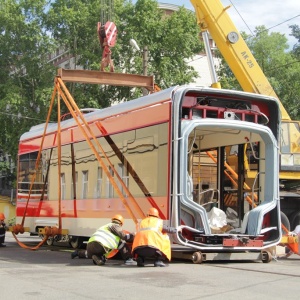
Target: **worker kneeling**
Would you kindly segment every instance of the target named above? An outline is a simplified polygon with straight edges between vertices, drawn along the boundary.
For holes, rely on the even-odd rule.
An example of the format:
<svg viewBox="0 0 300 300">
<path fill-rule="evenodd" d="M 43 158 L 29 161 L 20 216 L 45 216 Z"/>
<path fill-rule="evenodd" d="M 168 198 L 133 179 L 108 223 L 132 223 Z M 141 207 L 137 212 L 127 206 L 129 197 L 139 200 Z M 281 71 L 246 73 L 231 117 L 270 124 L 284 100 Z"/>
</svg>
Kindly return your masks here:
<svg viewBox="0 0 300 300">
<path fill-rule="evenodd" d="M 134 235 L 130 233 L 123 233 L 122 227 L 124 220 L 121 215 L 116 215 L 112 218 L 112 222 L 105 225 L 101 227 L 92 235 L 88 241 L 86 250 L 76 250 L 71 254 L 71 258 L 73 259 L 78 256 L 80 258 L 91 258 L 96 265 L 104 265 L 108 256 L 115 250 L 118 249 L 122 256 L 124 260 L 126 265 L 137 264 L 132 260 L 131 250 L 125 242 L 132 242 Z"/>
<path fill-rule="evenodd" d="M 5 223 L 5 215 L 2 213 L 0 213 L 0 247 L 6 247 L 5 243 L 4 245 L 6 231 L 8 228 Z"/>
<path fill-rule="evenodd" d="M 166 233 L 176 232 L 176 230 L 163 226 L 163 221 L 159 217 L 158 210 L 155 208 L 150 208 L 147 217 L 141 221 L 138 232 L 136 234 L 133 242 L 132 251 L 134 258 L 136 256 L 137 266 L 142 267 L 144 266 L 145 258 L 150 257 L 155 259 L 154 264 L 155 267 L 165 267 L 163 260 L 171 260 L 171 247 L 169 238 Z"/>
</svg>

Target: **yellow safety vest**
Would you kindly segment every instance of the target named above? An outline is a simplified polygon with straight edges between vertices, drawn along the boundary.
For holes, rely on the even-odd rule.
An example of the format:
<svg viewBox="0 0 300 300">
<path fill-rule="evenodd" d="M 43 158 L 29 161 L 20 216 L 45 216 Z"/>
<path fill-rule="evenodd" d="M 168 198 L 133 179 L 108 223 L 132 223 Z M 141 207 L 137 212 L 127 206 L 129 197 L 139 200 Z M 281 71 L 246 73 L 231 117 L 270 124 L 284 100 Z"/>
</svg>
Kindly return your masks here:
<svg viewBox="0 0 300 300">
<path fill-rule="evenodd" d="M 99 243 L 103 246 L 107 253 L 105 255 L 107 256 L 112 250 L 117 249 L 121 238 L 115 235 L 109 230 L 109 226 L 114 225 L 111 223 L 108 224 L 101 227 L 92 235 L 88 241 L 88 243 L 95 241 Z"/>
</svg>

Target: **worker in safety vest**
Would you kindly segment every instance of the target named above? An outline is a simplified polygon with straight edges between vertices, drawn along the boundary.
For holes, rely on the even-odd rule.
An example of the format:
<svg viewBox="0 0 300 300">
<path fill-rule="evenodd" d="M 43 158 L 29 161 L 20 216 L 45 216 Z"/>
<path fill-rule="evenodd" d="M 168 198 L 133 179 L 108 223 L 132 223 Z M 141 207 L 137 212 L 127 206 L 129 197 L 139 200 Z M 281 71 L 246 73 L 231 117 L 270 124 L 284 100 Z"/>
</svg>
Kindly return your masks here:
<svg viewBox="0 0 300 300">
<path fill-rule="evenodd" d="M 289 257 L 293 254 L 295 254 L 300 255 L 300 225 L 297 225 L 293 231 L 288 234 L 291 236 L 298 237 L 298 242 L 297 244 L 287 245 L 286 248 L 286 253 L 285 257 Z"/>
<path fill-rule="evenodd" d="M 5 221 L 5 215 L 2 213 L 0 213 L 0 247 L 6 247 L 5 243 L 4 245 L 6 231 L 7 229 L 7 227 L 4 221 Z"/>
<path fill-rule="evenodd" d="M 140 223 L 138 232 L 136 234 L 134 239 L 132 248 L 132 252 L 137 262 L 137 266 L 142 267 L 144 266 L 145 258 L 150 257 L 155 259 L 154 264 L 155 267 L 165 267 L 163 260 L 171 260 L 171 247 L 169 237 L 166 233 L 172 233 L 176 232 L 176 229 L 163 226 L 163 220 L 159 218 L 159 214 L 157 208 L 150 208 L 148 212 L 148 216 L 144 219 Z"/>
<path fill-rule="evenodd" d="M 124 260 L 126 265 L 135 265 L 136 263 L 132 258 L 131 250 L 125 242 L 132 242 L 135 234 L 127 233 L 123 233 L 122 227 L 124 220 L 121 215 L 118 214 L 113 217 L 111 222 L 101 227 L 92 235 L 88 241 L 87 245 L 86 250 L 76 250 L 71 254 L 71 258 L 73 259 L 78 256 L 80 258 L 91 258 L 95 264 L 100 266 L 105 264 L 107 258 L 115 248 L 119 250 Z"/>
</svg>

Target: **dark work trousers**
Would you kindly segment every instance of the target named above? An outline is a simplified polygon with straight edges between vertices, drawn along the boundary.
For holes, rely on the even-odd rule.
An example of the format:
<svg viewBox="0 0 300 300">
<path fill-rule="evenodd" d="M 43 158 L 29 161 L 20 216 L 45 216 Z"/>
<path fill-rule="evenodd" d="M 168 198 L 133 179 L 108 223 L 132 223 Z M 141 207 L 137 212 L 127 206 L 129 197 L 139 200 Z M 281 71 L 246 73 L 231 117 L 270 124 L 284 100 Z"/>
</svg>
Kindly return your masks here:
<svg viewBox="0 0 300 300">
<path fill-rule="evenodd" d="M 2 226 L 0 226 L 0 244 L 3 244 L 5 240 L 6 228 Z"/>
<path fill-rule="evenodd" d="M 92 258 L 93 255 L 96 255 L 100 260 L 102 256 L 106 254 L 106 252 L 103 246 L 98 242 L 94 241 L 89 243 L 88 242 L 86 250 L 79 250 L 78 253 L 78 257 L 81 258 Z M 129 246 L 126 242 L 120 241 L 119 244 L 119 251 L 122 257 L 122 259 L 127 260 L 127 259 L 132 257 L 131 252 L 131 250 Z"/>
<path fill-rule="evenodd" d="M 148 246 L 138 246 L 140 247 L 136 247 L 133 252 L 133 255 L 137 255 L 137 256 L 142 258 L 144 262 L 145 258 L 153 258 L 156 260 L 163 260 L 166 258 L 164 254 L 159 250 L 156 248 Z"/>
</svg>

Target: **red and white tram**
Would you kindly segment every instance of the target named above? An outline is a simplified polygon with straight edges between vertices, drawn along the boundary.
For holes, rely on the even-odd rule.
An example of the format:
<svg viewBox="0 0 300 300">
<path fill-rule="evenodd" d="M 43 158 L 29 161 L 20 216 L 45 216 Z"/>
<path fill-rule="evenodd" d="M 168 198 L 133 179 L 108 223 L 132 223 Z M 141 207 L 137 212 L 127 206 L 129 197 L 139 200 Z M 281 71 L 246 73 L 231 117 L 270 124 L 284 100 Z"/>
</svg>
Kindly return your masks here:
<svg viewBox="0 0 300 300">
<path fill-rule="evenodd" d="M 44 124 L 33 127 L 20 137 L 19 152 L 17 208 L 17 223 L 23 221 L 30 232 L 38 234 L 40 228 L 60 226 L 68 233 L 51 238 L 70 241 L 74 248 L 87 239 L 99 226 L 108 222 L 115 213 L 122 214 L 125 220 L 124 229 L 135 231 L 135 224 L 150 207 L 156 207 L 161 217 L 167 225 L 178 228 L 178 232 L 170 235 L 174 248 L 179 246 L 193 251 L 227 253 L 259 251 L 278 244 L 281 238 L 278 175 L 278 147 L 277 136 L 280 116 L 278 102 L 274 98 L 249 93 L 192 86 L 174 87 L 127 102 L 103 109 L 97 109 L 83 115 L 95 139 L 88 142 L 74 118 L 61 121 L 59 125 L 50 123 L 44 135 Z M 255 180 L 249 181 L 244 163 L 249 163 L 251 172 L 256 172 Z M 91 142 L 98 150 L 99 156 L 110 163 L 104 166 L 91 149 Z M 97 148 L 98 142 L 104 152 Z"/>
</svg>

